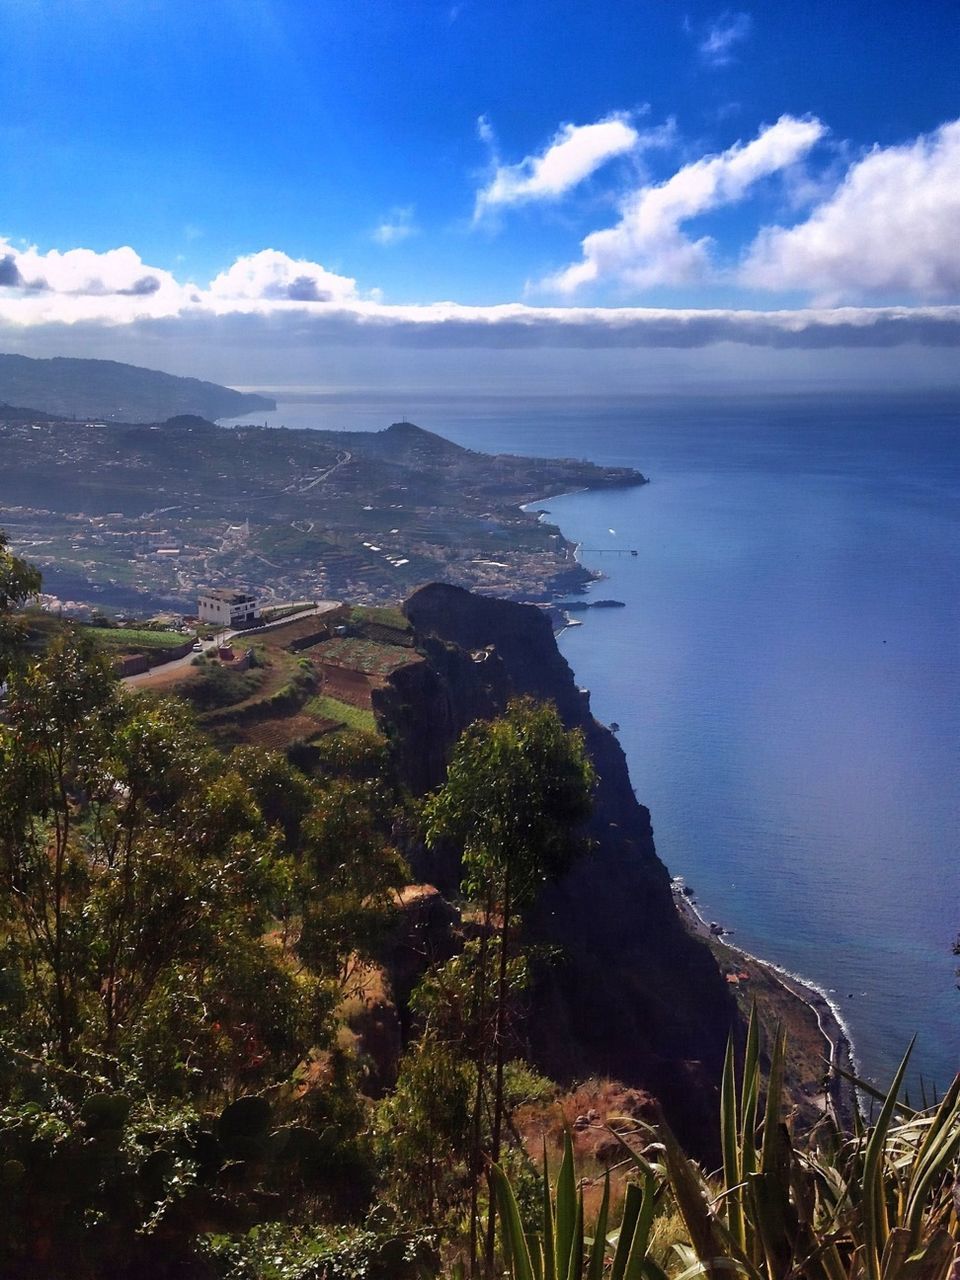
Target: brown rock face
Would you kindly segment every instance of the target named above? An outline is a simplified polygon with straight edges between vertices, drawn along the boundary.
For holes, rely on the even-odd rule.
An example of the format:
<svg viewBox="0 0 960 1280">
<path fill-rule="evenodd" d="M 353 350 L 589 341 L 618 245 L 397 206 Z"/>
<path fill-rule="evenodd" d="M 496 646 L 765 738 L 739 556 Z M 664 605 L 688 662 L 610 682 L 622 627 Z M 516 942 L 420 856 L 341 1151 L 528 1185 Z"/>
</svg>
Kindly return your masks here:
<svg viewBox="0 0 960 1280">
<path fill-rule="evenodd" d="M 532 1008 L 529 1032 L 534 1061 L 556 1079 L 568 1081 L 592 1075 L 610 1076 L 657 1095 L 683 1142 L 706 1157 L 715 1151 L 716 1096 L 727 1035 L 736 1017 L 735 1006 L 708 949 L 686 933 L 673 906 L 668 873 L 656 854 L 648 810 L 636 802 L 620 743 L 590 715 L 589 695 L 576 688 L 571 670 L 558 649 L 548 620 L 538 608 L 479 596 L 445 584 L 432 584 L 417 591 L 403 607 L 430 662 L 398 672 L 375 698 L 374 709 L 391 726 L 404 779 L 418 795 L 442 782 L 449 752 L 460 733 L 474 719 L 498 714 L 512 695 L 527 695 L 554 702 L 566 726 L 581 729 L 598 775 L 594 812 L 587 829 L 594 846 L 557 884 L 548 886 L 525 924 L 528 940 L 559 946 L 561 959 L 543 974 Z M 454 892 L 460 875 L 455 852 L 444 855 L 417 853 L 413 859 L 416 873 L 447 892 Z"/>
</svg>

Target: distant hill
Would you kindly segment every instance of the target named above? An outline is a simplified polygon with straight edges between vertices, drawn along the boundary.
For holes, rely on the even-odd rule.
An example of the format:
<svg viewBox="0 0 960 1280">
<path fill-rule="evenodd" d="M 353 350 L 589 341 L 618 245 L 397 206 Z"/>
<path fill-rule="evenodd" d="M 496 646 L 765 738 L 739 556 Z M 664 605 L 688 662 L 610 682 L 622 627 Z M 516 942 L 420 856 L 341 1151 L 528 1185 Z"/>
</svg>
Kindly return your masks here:
<svg viewBox="0 0 960 1280">
<path fill-rule="evenodd" d="M 20 406 L 14 406 L 0 401 L 0 422 L 21 422 L 25 421 L 44 422 L 52 420 L 52 416 L 36 409 Z"/>
<path fill-rule="evenodd" d="M 60 357 L 36 359 L 14 354 L 0 354 L 0 402 L 23 406 L 61 417 L 92 417 L 123 422 L 155 422 L 184 414 L 216 419 L 276 409 L 276 402 L 266 397 L 240 392 L 209 382 L 182 377 L 112 361 Z"/>
</svg>

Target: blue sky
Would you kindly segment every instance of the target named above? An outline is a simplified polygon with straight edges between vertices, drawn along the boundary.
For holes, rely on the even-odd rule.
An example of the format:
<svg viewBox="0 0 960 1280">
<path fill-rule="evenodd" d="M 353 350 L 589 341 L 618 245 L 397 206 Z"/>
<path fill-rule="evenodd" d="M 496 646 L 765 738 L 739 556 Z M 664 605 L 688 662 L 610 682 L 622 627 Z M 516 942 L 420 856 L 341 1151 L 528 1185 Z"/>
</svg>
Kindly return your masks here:
<svg viewBox="0 0 960 1280">
<path fill-rule="evenodd" d="M 198 373 L 202 363 L 228 381 L 310 382 L 321 352 L 349 351 L 350 380 L 375 375 L 384 344 L 419 351 L 412 363 L 429 381 L 429 352 L 480 349 L 567 351 L 587 370 L 590 351 L 620 349 L 637 376 L 652 364 L 651 350 L 703 351 L 723 340 L 740 348 L 746 372 L 758 347 L 786 369 L 785 348 L 847 349 L 849 366 L 872 373 L 868 349 L 895 350 L 902 375 L 948 380 L 960 321 L 960 8 L 954 3 L 805 3 L 795 6 L 553 1 L 415 0 L 0 0 L 0 346 L 34 353 L 105 353 Z M 231 368 L 229 350 L 258 355 Z M 766 322 L 765 314 L 785 309 L 794 319 Z"/>
</svg>

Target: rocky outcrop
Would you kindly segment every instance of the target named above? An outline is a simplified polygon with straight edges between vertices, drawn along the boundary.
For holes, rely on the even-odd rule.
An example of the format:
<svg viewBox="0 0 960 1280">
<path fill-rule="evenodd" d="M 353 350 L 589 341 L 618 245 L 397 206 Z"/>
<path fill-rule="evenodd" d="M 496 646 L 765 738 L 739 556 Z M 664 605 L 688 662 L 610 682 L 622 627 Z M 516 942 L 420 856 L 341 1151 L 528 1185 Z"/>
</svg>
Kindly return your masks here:
<svg viewBox="0 0 960 1280">
<path fill-rule="evenodd" d="M 548 887 L 526 923 L 529 940 L 558 945 L 561 959 L 543 975 L 532 1010 L 529 1032 L 533 1057 L 539 1066 L 561 1082 L 601 1074 L 655 1093 L 681 1137 L 692 1150 L 713 1154 L 717 1088 L 727 1036 L 737 1012 L 709 950 L 686 932 L 673 905 L 668 872 L 656 854 L 649 813 L 634 797 L 623 752 L 613 734 L 591 716 L 588 694 L 576 687 L 571 670 L 557 648 L 548 618 L 536 607 L 477 596 L 443 583 L 419 589 L 403 607 L 428 662 L 398 671 L 375 696 L 374 709 L 392 732 L 400 774 L 415 794 L 442 783 L 448 754 L 463 728 L 477 718 L 498 714 L 512 695 L 527 695 L 554 702 L 566 726 L 581 729 L 597 772 L 595 806 L 588 833 L 594 847 L 558 883 Z M 421 851 L 413 855 L 415 873 L 449 893 L 455 891 L 459 873 L 455 851 L 431 855 Z"/>
</svg>

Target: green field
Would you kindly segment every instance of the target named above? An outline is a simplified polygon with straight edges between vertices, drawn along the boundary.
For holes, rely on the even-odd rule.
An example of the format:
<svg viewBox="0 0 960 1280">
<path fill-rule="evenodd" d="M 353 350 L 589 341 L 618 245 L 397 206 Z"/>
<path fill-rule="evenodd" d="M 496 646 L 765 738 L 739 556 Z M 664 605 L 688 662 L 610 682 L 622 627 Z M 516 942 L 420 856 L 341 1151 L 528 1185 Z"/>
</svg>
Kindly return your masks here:
<svg viewBox="0 0 960 1280">
<path fill-rule="evenodd" d="M 370 710 L 358 708 L 325 695 L 318 695 L 305 704 L 304 711 L 317 718 L 340 722 L 352 729 L 376 733 L 377 727 L 374 715 Z"/>
<path fill-rule="evenodd" d="M 93 638 L 100 646 L 119 649 L 130 648 L 174 648 L 181 645 L 191 637 L 167 631 L 158 631 L 147 629 L 99 627 L 83 627 L 82 634 Z"/>
<path fill-rule="evenodd" d="M 369 623 L 403 632 L 413 631 L 411 625 L 400 609 L 383 606 L 354 606 L 350 611 L 350 618 L 352 622 L 360 624 Z"/>
</svg>

